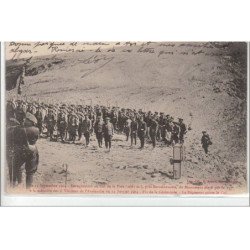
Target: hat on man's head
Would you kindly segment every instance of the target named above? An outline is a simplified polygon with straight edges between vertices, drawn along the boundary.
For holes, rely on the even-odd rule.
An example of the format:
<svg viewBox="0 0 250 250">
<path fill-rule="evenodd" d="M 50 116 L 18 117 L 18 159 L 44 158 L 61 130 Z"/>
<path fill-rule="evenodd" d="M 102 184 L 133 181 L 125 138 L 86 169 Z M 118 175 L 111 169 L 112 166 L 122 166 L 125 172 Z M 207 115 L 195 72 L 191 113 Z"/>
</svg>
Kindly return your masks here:
<svg viewBox="0 0 250 250">
<path fill-rule="evenodd" d="M 34 123 L 35 126 L 37 124 L 37 120 L 35 116 L 32 114 L 28 112 L 26 114 L 26 119 Z"/>
</svg>

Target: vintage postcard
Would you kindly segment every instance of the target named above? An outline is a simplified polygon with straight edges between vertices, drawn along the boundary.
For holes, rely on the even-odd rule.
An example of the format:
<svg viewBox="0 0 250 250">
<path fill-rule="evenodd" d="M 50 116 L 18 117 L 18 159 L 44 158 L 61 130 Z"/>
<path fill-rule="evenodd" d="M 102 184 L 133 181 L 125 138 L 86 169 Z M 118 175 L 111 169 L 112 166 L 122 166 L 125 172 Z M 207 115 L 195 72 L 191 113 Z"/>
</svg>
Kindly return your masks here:
<svg viewBox="0 0 250 250">
<path fill-rule="evenodd" d="M 6 136 L 4 170 L 4 195 L 78 195 L 161 196 L 200 196 L 204 197 L 219 196 L 244 195 L 248 193 L 247 136 L 247 54 L 248 44 L 243 42 L 77 42 L 36 42 L 5 42 L 5 132 Z"/>
</svg>

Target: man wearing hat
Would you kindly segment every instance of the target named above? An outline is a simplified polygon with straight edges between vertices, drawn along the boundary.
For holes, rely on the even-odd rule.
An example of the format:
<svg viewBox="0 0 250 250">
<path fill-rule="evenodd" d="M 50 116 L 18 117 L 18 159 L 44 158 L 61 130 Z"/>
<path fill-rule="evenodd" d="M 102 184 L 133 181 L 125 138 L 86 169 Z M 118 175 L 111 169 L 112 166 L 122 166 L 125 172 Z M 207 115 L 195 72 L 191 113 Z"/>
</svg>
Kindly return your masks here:
<svg viewBox="0 0 250 250">
<path fill-rule="evenodd" d="M 159 142 L 162 138 L 163 141 L 163 136 L 164 130 L 163 132 L 164 128 L 163 130 L 164 120 L 164 113 L 162 112 L 160 112 L 160 116 L 158 118 L 158 124 L 159 124 L 157 132 L 157 139 Z"/>
<path fill-rule="evenodd" d="M 76 137 L 78 134 L 79 119 L 76 114 L 72 112 L 69 117 L 68 120 L 68 127 L 69 137 L 70 141 L 74 141 L 72 142 L 75 143 Z"/>
<path fill-rule="evenodd" d="M 146 134 L 147 138 L 151 137 L 149 136 L 149 132 L 151 124 L 151 111 L 149 111 L 146 115 L 144 119 L 144 120 L 146 123 L 147 127 Z"/>
<path fill-rule="evenodd" d="M 201 143 L 204 150 L 206 154 L 208 153 L 208 149 L 209 145 L 212 145 L 211 139 L 210 138 L 206 131 L 202 131 L 202 135 L 203 134 L 201 139 Z"/>
<path fill-rule="evenodd" d="M 126 136 L 126 140 L 127 142 L 131 133 L 131 123 L 132 121 L 129 116 L 126 116 L 126 122 L 124 127 L 124 131 Z"/>
<path fill-rule="evenodd" d="M 13 188 L 16 184 L 17 181 L 20 185 L 22 182 L 22 166 L 25 162 L 26 178 L 26 188 L 31 188 L 33 181 L 33 176 L 37 169 L 39 161 L 39 155 L 38 150 L 35 144 L 38 139 L 39 135 L 39 129 L 36 127 L 37 121 L 36 117 L 32 113 L 27 113 L 23 125 L 18 125 L 14 127 L 7 129 L 7 160 L 9 169 L 9 173 L 10 183 Z"/>
<path fill-rule="evenodd" d="M 168 124 L 167 119 L 164 115 L 163 118 L 163 120 L 161 122 L 161 137 L 162 141 L 166 143 L 166 139 L 167 127 Z"/>
<path fill-rule="evenodd" d="M 184 136 L 187 132 L 187 130 L 186 125 L 183 123 L 183 119 L 181 118 L 177 119 L 179 120 L 179 125 L 178 123 L 180 130 L 179 139 L 181 144 L 182 143 L 183 145 L 184 141 Z"/>
<path fill-rule="evenodd" d="M 77 114 L 79 119 L 78 134 L 78 141 L 80 141 L 82 137 L 82 123 L 84 119 L 84 115 L 82 111 L 79 111 Z"/>
<path fill-rule="evenodd" d="M 46 124 L 47 131 L 47 135 L 50 139 L 51 140 L 53 139 L 53 135 L 56 123 L 56 118 L 53 112 L 52 106 L 49 106 L 48 113 L 45 117 L 44 119 L 44 123 Z"/>
<path fill-rule="evenodd" d="M 117 130 L 118 115 L 117 111 L 114 109 L 111 111 L 111 122 L 113 125 L 115 130 Z"/>
<path fill-rule="evenodd" d="M 103 127 L 103 131 L 104 135 L 105 145 L 106 149 L 111 150 L 111 141 L 114 133 L 114 129 L 113 125 L 110 121 L 110 118 L 108 117 L 106 117 L 104 126 Z"/>
<path fill-rule="evenodd" d="M 136 146 L 137 132 L 138 128 L 138 124 L 135 118 L 135 116 L 132 116 L 131 118 L 132 120 L 130 125 L 131 135 L 130 133 L 131 141 L 131 147 L 133 144 L 133 140 Z"/>
<path fill-rule="evenodd" d="M 39 128 L 39 132 L 40 136 L 42 134 L 43 120 L 43 115 L 40 105 L 39 107 L 38 105 L 37 110 L 35 114 L 35 116 L 37 120 L 37 127 Z"/>
<path fill-rule="evenodd" d="M 167 116 L 166 119 L 166 131 L 165 142 L 167 146 L 170 146 L 172 143 L 172 138 L 173 138 L 172 134 L 174 125 L 172 121 L 168 120 Z"/>
<path fill-rule="evenodd" d="M 139 122 L 138 125 L 138 136 L 140 140 L 141 146 L 140 148 L 142 149 L 144 148 L 145 140 L 146 133 L 147 127 L 146 122 L 144 120 L 143 116 L 140 116 Z"/>
<path fill-rule="evenodd" d="M 25 111 L 23 105 L 21 101 L 20 100 L 17 104 L 17 106 L 15 110 L 15 116 L 19 123 L 22 124 L 23 124 L 23 122 L 25 118 Z"/>
<path fill-rule="evenodd" d="M 82 126 L 81 130 L 85 138 L 86 142 L 85 146 L 88 147 L 90 140 L 90 135 L 92 127 L 92 122 L 89 118 L 87 114 L 85 114 L 85 117 L 83 121 L 82 122 L 81 126 Z"/>
<path fill-rule="evenodd" d="M 60 115 L 58 118 L 57 122 L 57 126 L 61 140 L 64 144 L 66 138 L 67 126 L 68 126 L 66 118 L 66 113 L 62 111 L 59 113 Z"/>
<path fill-rule="evenodd" d="M 124 111 L 120 112 L 118 114 L 118 123 L 117 121 L 118 128 L 120 132 L 124 132 L 124 130 L 126 123 L 128 117 L 125 115 Z"/>
<path fill-rule="evenodd" d="M 98 117 L 97 115 L 97 120 L 94 125 L 94 132 L 95 132 L 98 143 L 98 145 L 101 149 L 102 148 L 103 136 L 103 129 L 104 123 L 101 115 L 99 115 Z"/>
<path fill-rule="evenodd" d="M 95 124 L 96 120 L 96 114 L 94 110 L 93 111 L 92 106 L 90 112 L 89 110 L 89 115 L 88 116 L 91 121 L 91 132 L 90 130 L 92 136 L 93 133 L 93 125 Z"/>
<path fill-rule="evenodd" d="M 14 102 L 10 100 L 8 100 L 7 103 L 6 107 L 6 111 L 7 123 L 10 118 L 15 118 L 16 116 L 15 117 L 15 112 L 16 106 Z"/>
<path fill-rule="evenodd" d="M 172 133 L 172 137 L 171 139 L 172 143 L 176 144 L 180 142 L 179 141 L 180 128 L 178 124 L 178 122 L 173 122 Z"/>
<path fill-rule="evenodd" d="M 149 133 L 152 143 L 154 149 L 156 145 L 156 138 L 158 127 L 158 122 L 156 121 L 156 117 L 154 116 L 152 116 L 150 124 Z"/>
</svg>

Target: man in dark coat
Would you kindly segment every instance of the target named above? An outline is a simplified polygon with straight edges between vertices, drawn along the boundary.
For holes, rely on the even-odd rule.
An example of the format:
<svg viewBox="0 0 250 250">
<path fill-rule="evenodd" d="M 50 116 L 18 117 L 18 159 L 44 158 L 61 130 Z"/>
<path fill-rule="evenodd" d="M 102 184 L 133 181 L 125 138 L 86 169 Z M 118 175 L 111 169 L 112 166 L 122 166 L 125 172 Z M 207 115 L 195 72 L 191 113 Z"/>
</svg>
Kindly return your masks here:
<svg viewBox="0 0 250 250">
<path fill-rule="evenodd" d="M 209 145 L 212 145 L 211 139 L 210 138 L 206 131 L 202 131 L 203 137 L 202 135 L 201 142 L 202 146 L 206 154 L 208 153 L 208 149 Z"/>
<path fill-rule="evenodd" d="M 38 106 L 35 116 L 37 120 L 37 126 L 39 130 L 40 135 L 42 134 L 43 120 L 43 116 L 42 111 L 40 106 Z"/>
<path fill-rule="evenodd" d="M 117 130 L 118 115 L 116 110 L 112 110 L 111 115 L 111 122 L 113 125 L 115 130 Z"/>
<path fill-rule="evenodd" d="M 98 143 L 98 145 L 101 149 L 102 148 L 103 136 L 103 127 L 104 123 L 101 116 L 97 116 L 97 120 L 94 125 L 94 132 L 95 132 Z"/>
<path fill-rule="evenodd" d="M 61 112 L 59 117 L 58 118 L 57 125 L 60 137 L 62 142 L 64 143 L 66 138 L 66 134 L 68 125 L 66 119 L 66 114 L 63 112 Z"/>
<path fill-rule="evenodd" d="M 79 120 L 78 116 L 74 113 L 72 112 L 69 116 L 68 121 L 68 125 L 69 139 L 71 142 L 72 140 L 74 144 L 76 139 L 76 138 L 78 134 Z"/>
<path fill-rule="evenodd" d="M 110 121 L 110 118 L 108 117 L 106 117 L 105 122 L 104 126 L 103 124 L 103 129 L 105 144 L 106 149 L 111 150 L 111 141 L 114 133 L 114 129 L 113 125 Z"/>
<path fill-rule="evenodd" d="M 158 124 L 155 117 L 153 116 L 152 116 L 150 124 L 149 133 L 152 143 L 154 149 L 156 145 L 156 137 L 158 128 Z"/>
<path fill-rule="evenodd" d="M 11 126 L 7 128 L 7 136 L 6 140 L 7 150 L 7 160 L 9 169 L 9 173 L 10 183 L 13 188 L 16 184 L 17 181 L 20 185 L 22 182 L 22 165 L 25 164 L 26 176 L 26 188 L 31 188 L 33 181 L 33 176 L 37 169 L 39 161 L 39 155 L 38 150 L 36 146 L 36 142 L 39 136 L 39 129 L 36 127 L 37 121 L 34 115 L 27 113 L 24 121 L 24 125 Z"/>
<path fill-rule="evenodd" d="M 26 114 L 25 109 L 26 108 L 24 108 L 22 103 L 20 102 L 22 101 L 19 101 L 15 111 L 15 117 L 21 125 L 22 124 L 23 124 L 25 117 L 25 112 Z"/>
<path fill-rule="evenodd" d="M 125 124 L 124 129 L 124 130 L 126 137 L 126 141 L 128 141 L 129 137 L 129 136 L 131 133 L 131 122 L 132 122 L 130 118 L 128 116 Z"/>
<path fill-rule="evenodd" d="M 141 116 L 138 124 L 138 136 L 140 140 L 141 146 L 140 148 L 143 149 L 144 147 L 146 134 L 147 128 L 146 122 L 144 121 L 143 116 Z"/>
<path fill-rule="evenodd" d="M 145 116 L 144 121 L 145 121 L 147 126 L 146 137 L 149 138 L 150 138 L 149 132 L 151 124 L 151 111 L 149 111 Z"/>
<path fill-rule="evenodd" d="M 82 137 L 82 123 L 84 119 L 83 113 L 78 113 L 79 120 L 78 133 L 78 140 L 80 141 Z"/>
<path fill-rule="evenodd" d="M 181 118 L 179 118 L 179 125 L 178 123 L 180 130 L 179 139 L 180 143 L 184 143 L 184 136 L 187 132 L 187 129 L 185 124 L 183 123 L 183 119 Z"/>
<path fill-rule="evenodd" d="M 173 123 L 172 132 L 172 143 L 176 144 L 179 143 L 179 138 L 180 128 L 177 122 L 175 122 Z"/>
<path fill-rule="evenodd" d="M 11 118 L 15 118 L 16 116 L 15 112 L 16 106 L 14 102 L 14 101 L 7 100 L 9 101 L 7 101 L 6 110 L 6 115 L 7 121 Z"/>
<path fill-rule="evenodd" d="M 46 125 L 47 129 L 47 135 L 50 139 L 52 142 L 53 138 L 53 134 L 55 129 L 56 122 L 56 118 L 54 113 L 53 112 L 52 108 L 50 107 L 48 111 L 48 114 L 45 116 L 44 121 Z"/>
<path fill-rule="evenodd" d="M 86 145 L 84 146 L 88 147 L 90 140 L 90 136 L 92 127 L 92 123 L 87 114 L 86 113 L 85 118 L 82 122 L 82 132 L 84 136 L 86 141 Z"/>
<path fill-rule="evenodd" d="M 165 113 L 161 112 L 159 117 L 158 120 L 159 127 L 158 128 L 157 135 L 157 139 L 158 141 L 163 140 L 163 142 L 165 138 L 164 137 L 164 131 L 165 133 L 164 128 L 164 114 Z"/>
<path fill-rule="evenodd" d="M 138 128 L 138 124 L 137 121 L 136 122 L 134 115 L 132 118 L 132 121 L 130 125 L 131 128 L 130 132 L 131 130 L 130 138 L 131 136 L 131 147 L 133 144 L 133 140 L 136 146 L 137 132 Z"/>
</svg>

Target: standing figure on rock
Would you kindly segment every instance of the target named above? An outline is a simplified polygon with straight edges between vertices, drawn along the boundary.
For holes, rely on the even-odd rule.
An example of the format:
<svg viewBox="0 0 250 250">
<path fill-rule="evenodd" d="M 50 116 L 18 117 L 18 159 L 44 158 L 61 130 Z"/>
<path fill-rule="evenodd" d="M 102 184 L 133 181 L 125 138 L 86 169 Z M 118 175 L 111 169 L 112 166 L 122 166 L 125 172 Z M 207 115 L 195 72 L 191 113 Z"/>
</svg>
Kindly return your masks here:
<svg viewBox="0 0 250 250">
<path fill-rule="evenodd" d="M 210 138 L 206 131 L 202 131 L 202 135 L 203 134 L 201 139 L 201 143 L 204 150 L 207 155 L 208 153 L 208 149 L 209 145 L 212 145 L 211 139 Z"/>
</svg>

